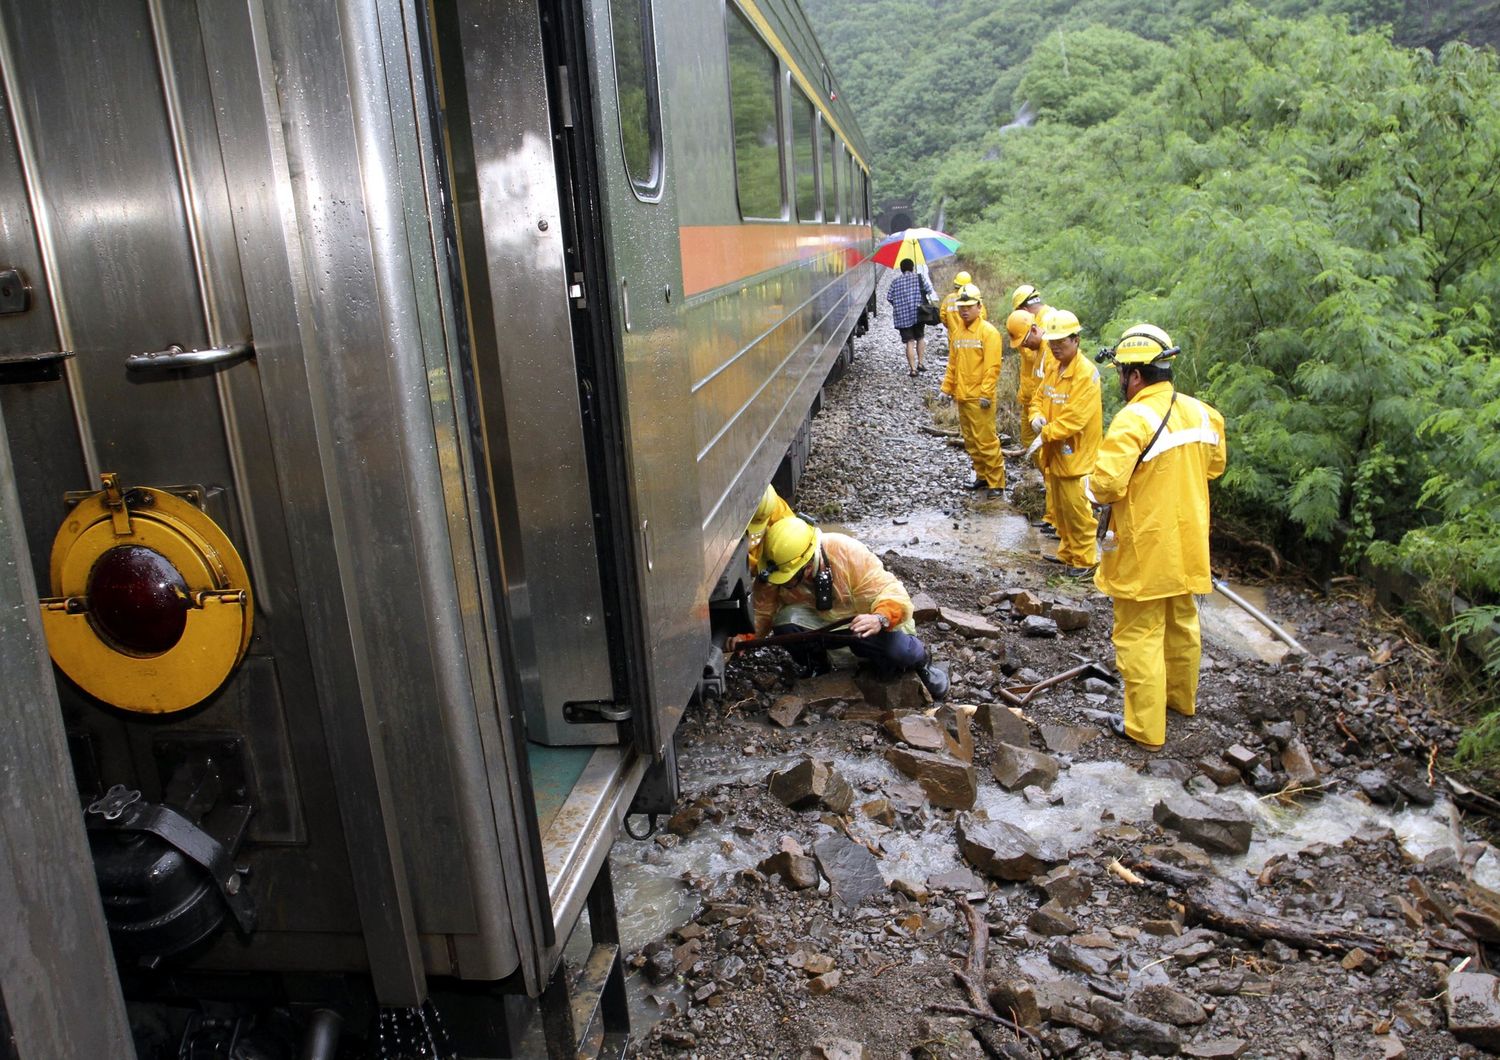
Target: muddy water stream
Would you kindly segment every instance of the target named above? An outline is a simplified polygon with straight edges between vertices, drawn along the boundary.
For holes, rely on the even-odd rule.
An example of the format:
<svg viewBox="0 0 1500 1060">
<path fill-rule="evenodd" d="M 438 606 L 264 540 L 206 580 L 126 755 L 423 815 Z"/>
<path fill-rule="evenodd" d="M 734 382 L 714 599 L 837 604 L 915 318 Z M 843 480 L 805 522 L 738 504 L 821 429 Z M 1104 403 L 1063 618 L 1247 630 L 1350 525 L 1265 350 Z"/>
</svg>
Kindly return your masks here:
<svg viewBox="0 0 1500 1060">
<path fill-rule="evenodd" d="M 695 919 L 701 908 L 701 891 L 685 880 L 720 882 L 772 854 L 780 835 L 763 830 L 747 837 L 734 832 L 736 788 L 761 790 L 769 773 L 797 761 L 803 754 L 748 754 L 765 722 L 745 720 L 710 742 L 696 745 L 680 759 L 684 797 L 710 795 L 728 813 L 721 824 L 706 822 L 689 837 L 665 842 L 620 840 L 613 853 L 623 946 L 629 953 Z M 1179 781 L 1151 776 L 1112 760 L 1066 766 L 1051 789 L 1056 804 L 1039 805 L 982 781 L 975 811 L 1021 826 L 1042 843 L 1055 843 L 1082 856 L 1100 856 L 1099 832 L 1119 826 L 1151 827 L 1153 806 L 1182 787 Z M 1390 828 L 1413 859 L 1454 842 L 1447 805 L 1391 812 L 1342 795 L 1331 795 L 1289 808 L 1239 787 L 1220 794 L 1252 810 L 1256 824 L 1251 848 L 1243 857 L 1214 859 L 1219 871 L 1231 879 L 1257 873 L 1268 859 L 1321 843 L 1337 845 L 1367 828 Z M 893 548 L 905 556 L 1005 571 L 1055 552 L 1056 544 L 1002 502 L 977 502 L 951 513 L 936 509 L 916 510 L 898 519 L 873 519 L 822 527 L 853 534 L 878 554 Z M 918 885 L 961 864 L 951 821 L 939 819 L 916 831 L 886 828 L 855 815 L 853 833 L 875 841 L 883 853 L 880 869 L 888 881 L 899 878 Z M 1288 649 L 1255 620 L 1224 597 L 1214 594 L 1199 600 L 1206 654 L 1278 662 Z M 833 753 L 835 766 L 861 798 L 905 779 L 876 752 L 862 754 Z M 629 975 L 633 1028 L 638 1035 L 667 1014 L 662 1005 L 685 1004 L 680 984 L 652 984 L 638 973 Z M 1480 860 L 1474 879 L 1486 886 L 1500 889 L 1500 868 L 1492 851 Z M 1264 592 L 1253 587 L 1232 586 L 1256 606 L 1271 613 Z M 1043 955 L 1028 953 L 1038 977 L 1054 977 Z M 808 735 L 808 750 L 815 755 L 816 731 L 829 723 L 798 729 Z M 827 826 L 814 826 L 813 834 L 827 834 Z M 775 904 L 775 884 L 766 901 Z"/>
<path fill-rule="evenodd" d="M 622 941 L 628 953 L 695 919 L 702 903 L 697 889 L 684 882 L 685 877 L 720 881 L 772 854 L 780 835 L 760 833 L 748 838 L 734 833 L 732 812 L 721 825 L 706 823 L 692 835 L 665 847 L 655 842 L 619 841 L 614 850 L 615 886 L 619 900 Z M 1155 803 L 1183 787 L 1178 781 L 1150 776 L 1116 761 L 1081 762 L 1064 769 L 1051 789 L 1056 805 L 1039 805 L 989 784 L 982 784 L 975 811 L 1025 828 L 1034 838 L 1083 853 L 1104 829 L 1126 825 L 1149 828 Z M 1318 843 L 1337 845 L 1368 828 L 1390 828 L 1413 859 L 1454 843 L 1447 804 L 1391 812 L 1342 795 L 1331 795 L 1289 808 L 1239 787 L 1220 794 L 1252 810 L 1256 824 L 1251 849 L 1242 857 L 1213 859 L 1220 872 L 1231 879 L 1255 874 L 1273 855 L 1294 853 Z M 852 831 L 877 842 L 883 853 L 881 871 L 888 881 L 899 878 L 918 885 L 961 864 L 951 822 L 939 820 L 920 830 L 886 829 L 856 815 Z M 683 790 L 686 797 L 715 793 L 722 806 L 733 802 L 727 787 L 760 787 L 768 774 L 801 758 L 801 754 L 746 756 L 741 745 L 750 734 L 741 729 L 731 742 L 701 748 L 683 760 Z M 856 755 L 833 754 L 834 766 L 856 790 L 904 782 L 904 778 L 878 754 Z M 650 984 L 639 973 L 629 976 L 633 1027 L 638 1034 L 664 1016 L 659 998 L 671 1002 L 680 987 Z M 1492 851 L 1479 861 L 1474 879 L 1485 886 L 1500 889 L 1500 868 Z"/>
</svg>

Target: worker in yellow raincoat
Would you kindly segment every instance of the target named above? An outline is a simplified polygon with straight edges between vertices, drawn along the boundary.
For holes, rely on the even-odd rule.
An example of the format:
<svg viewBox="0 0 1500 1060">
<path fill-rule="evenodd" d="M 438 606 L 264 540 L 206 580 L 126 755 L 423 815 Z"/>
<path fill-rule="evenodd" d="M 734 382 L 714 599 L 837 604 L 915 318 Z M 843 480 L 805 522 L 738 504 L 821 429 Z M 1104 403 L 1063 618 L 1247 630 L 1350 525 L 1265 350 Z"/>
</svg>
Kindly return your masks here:
<svg viewBox="0 0 1500 1060">
<path fill-rule="evenodd" d="M 940 390 L 945 399 L 957 403 L 962 438 L 974 468 L 968 489 L 988 488 L 992 494 L 1004 490 L 1005 469 L 996 430 L 996 402 L 1003 352 L 1003 340 L 998 329 L 988 321 L 981 319 L 982 297 L 977 285 L 969 284 L 960 290 L 957 302 L 958 321 L 949 331 L 949 355 L 945 374 Z"/>
<path fill-rule="evenodd" d="M 764 536 L 769 526 L 795 513 L 791 506 L 785 501 L 771 485 L 767 485 L 755 513 L 747 527 L 746 534 L 749 539 L 748 550 L 748 561 L 752 574 L 759 569 L 759 560 Z"/>
<path fill-rule="evenodd" d="M 1031 313 L 1036 319 L 1039 325 L 1043 325 L 1045 317 L 1053 308 L 1045 304 L 1039 291 L 1033 284 L 1023 283 L 1014 289 L 1011 296 L 1012 310 L 1024 310 Z"/>
<path fill-rule="evenodd" d="M 1033 359 L 1028 362 L 1022 352 L 1019 393 L 1025 393 L 1019 405 L 1021 443 L 1028 446 L 1035 440 L 1035 433 L 1031 426 L 1030 404 L 1044 376 L 1050 353 L 1047 343 L 1039 334 L 1034 349 Z M 1023 283 L 1011 293 L 1012 311 L 1031 313 L 1040 333 L 1045 330 L 1046 318 L 1054 308 L 1045 303 L 1038 289 L 1033 284 Z M 1046 492 L 1043 523 L 1053 528 L 1056 524 L 1053 494 Z"/>
<path fill-rule="evenodd" d="M 1030 446 L 1036 432 L 1031 428 L 1029 411 L 1032 400 L 1044 376 L 1044 343 L 1036 316 L 1027 310 L 1017 309 L 1007 317 L 1006 326 L 1012 350 L 1017 354 L 1019 362 L 1019 380 L 1017 399 L 1021 422 L 1020 431 L 1022 444 Z"/>
<path fill-rule="evenodd" d="M 1114 599 L 1113 644 L 1125 688 L 1123 717 L 1113 720 L 1116 733 L 1154 750 L 1165 742 L 1167 708 L 1185 716 L 1194 714 L 1201 648 L 1196 596 L 1211 592 L 1208 482 L 1224 473 L 1227 457 L 1223 416 L 1209 405 L 1173 389 L 1171 360 L 1179 351 L 1165 331 L 1147 323 L 1127 330 L 1118 345 L 1100 356 L 1117 364 L 1126 405 L 1114 416 L 1086 485 L 1092 500 L 1111 506 L 1096 586 Z"/>
<path fill-rule="evenodd" d="M 1095 365 L 1079 354 L 1080 323 L 1072 312 L 1054 309 L 1043 322 L 1043 337 L 1051 350 L 1041 385 L 1033 396 L 1029 413 L 1030 425 L 1037 433 L 1028 450 L 1028 455 L 1039 452 L 1049 498 L 1050 513 L 1059 538 L 1058 557 L 1069 576 L 1081 577 L 1089 573 L 1097 561 L 1096 522 L 1083 488 L 1083 478 L 1093 469 L 1102 431 L 1102 405 L 1099 373 Z"/>
<path fill-rule="evenodd" d="M 838 632 L 840 645 L 873 665 L 877 673 L 887 677 L 914 670 L 935 700 L 945 696 L 949 682 L 945 668 L 932 663 L 927 647 L 916 637 L 911 599 L 903 585 L 864 544 L 847 535 L 819 530 L 795 515 L 772 524 L 766 532 L 761 557 L 761 568 L 752 593 L 755 637 L 812 631 L 845 619 L 848 626 Z M 829 671 L 828 643 L 813 640 L 787 646 L 788 651 L 807 674 Z M 737 636 L 728 643 L 731 651 L 744 641 Z"/>
<path fill-rule="evenodd" d="M 961 289 L 973 282 L 971 274 L 965 270 L 955 274 L 952 289 L 944 295 L 939 304 L 940 319 L 950 335 L 960 324 L 957 303 Z M 980 319 L 988 320 L 987 309 L 981 304 Z"/>
</svg>

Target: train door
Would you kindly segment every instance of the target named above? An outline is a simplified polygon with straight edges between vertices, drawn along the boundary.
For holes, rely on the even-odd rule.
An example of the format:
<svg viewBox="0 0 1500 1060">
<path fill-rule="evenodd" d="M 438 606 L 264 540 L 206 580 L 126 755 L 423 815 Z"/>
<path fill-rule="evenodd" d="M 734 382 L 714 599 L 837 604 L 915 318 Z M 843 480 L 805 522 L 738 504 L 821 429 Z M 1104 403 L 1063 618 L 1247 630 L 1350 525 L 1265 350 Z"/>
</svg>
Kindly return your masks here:
<svg viewBox="0 0 1500 1060">
<path fill-rule="evenodd" d="M 560 172 L 573 204 L 572 262 L 582 286 L 573 304 L 585 405 L 595 437 L 601 493 L 612 501 L 614 571 L 621 589 L 626 689 L 632 705 L 637 747 L 659 762 L 670 757 L 670 734 L 701 679 L 709 649 L 705 606 L 697 599 L 702 565 L 702 527 L 690 407 L 691 379 L 680 328 L 682 296 L 678 214 L 657 74 L 658 36 L 653 0 L 562 1 L 542 4 L 559 84 L 558 142 L 564 146 Z"/>
</svg>

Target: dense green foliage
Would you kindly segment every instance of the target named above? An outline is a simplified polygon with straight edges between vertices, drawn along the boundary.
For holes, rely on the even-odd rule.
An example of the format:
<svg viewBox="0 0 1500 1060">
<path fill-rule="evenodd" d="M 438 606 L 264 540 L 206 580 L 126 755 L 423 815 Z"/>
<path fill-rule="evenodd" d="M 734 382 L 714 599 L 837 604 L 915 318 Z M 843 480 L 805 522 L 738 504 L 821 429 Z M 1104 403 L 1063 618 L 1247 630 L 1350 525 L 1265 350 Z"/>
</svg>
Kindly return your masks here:
<svg viewBox="0 0 1500 1060">
<path fill-rule="evenodd" d="M 1144 17 L 1114 0 L 1055 0 L 1054 31 L 1040 32 L 1016 4 L 879 0 L 869 7 L 910 9 L 905 16 L 975 13 L 967 59 L 993 58 L 973 45 L 991 16 L 1024 29 L 999 43 L 985 83 L 959 85 L 975 102 L 966 119 L 892 131 L 883 127 L 911 79 L 896 65 L 878 104 L 858 115 L 880 166 L 905 137 L 932 137 L 933 164 L 896 159 L 892 190 L 945 206 L 948 226 L 996 282 L 1039 282 L 1050 303 L 1077 311 L 1088 335 L 1107 341 L 1139 319 L 1164 325 L 1187 352 L 1177 367 L 1182 385 L 1216 403 L 1228 417 L 1232 463 L 1218 491 L 1216 523 L 1320 565 L 1363 560 L 1404 563 L 1480 601 L 1457 624 L 1466 631 L 1494 621 L 1500 610 L 1500 378 L 1494 327 L 1500 279 L 1500 70 L 1494 51 L 1451 41 L 1436 54 L 1392 41 L 1411 9 L 1385 0 L 1276 0 L 1220 11 L 1206 0 L 1165 0 Z M 968 77 L 968 66 L 945 58 L 926 71 L 926 85 Z M 1036 112 L 1031 127 L 1002 128 L 1022 99 Z M 957 46 L 952 39 L 933 48 L 945 57 Z M 1438 4 L 1432 20 L 1457 8 Z"/>
</svg>

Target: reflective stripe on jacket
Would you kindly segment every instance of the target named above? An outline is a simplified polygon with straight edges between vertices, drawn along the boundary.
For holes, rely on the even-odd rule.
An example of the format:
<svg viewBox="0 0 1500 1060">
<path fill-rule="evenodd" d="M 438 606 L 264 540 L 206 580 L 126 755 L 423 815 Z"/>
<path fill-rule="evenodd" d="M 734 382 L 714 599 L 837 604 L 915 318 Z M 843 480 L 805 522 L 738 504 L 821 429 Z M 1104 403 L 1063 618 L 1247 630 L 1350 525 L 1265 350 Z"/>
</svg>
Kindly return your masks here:
<svg viewBox="0 0 1500 1060">
<path fill-rule="evenodd" d="M 825 624 L 867 613 L 883 613 L 889 621 L 889 628 L 910 634 L 915 631 L 910 597 L 901 583 L 868 548 L 854 538 L 835 532 L 821 532 L 821 556 L 825 556 L 832 574 L 834 600 L 832 609 L 818 612 Z M 752 594 L 756 636 L 770 634 L 775 613 L 793 603 L 815 608 L 814 586 L 806 582 L 793 586 L 756 581 Z"/>
<path fill-rule="evenodd" d="M 1111 505 L 1110 529 L 1115 533 L 1114 547 L 1103 552 L 1095 584 L 1108 595 L 1132 600 L 1151 600 L 1186 594 L 1207 594 L 1213 590 L 1209 562 L 1209 482 L 1223 473 L 1228 459 L 1222 414 L 1206 403 L 1178 392 L 1166 429 L 1146 451 L 1172 401 L 1172 384 L 1161 382 L 1145 387 L 1113 419 L 1088 483 L 1095 501 Z"/>
<path fill-rule="evenodd" d="M 999 329 L 987 321 L 977 320 L 970 326 L 959 320 L 956 327 L 950 330 L 948 339 L 949 355 L 941 390 L 958 401 L 977 401 L 982 398 L 995 399 L 1001 368 L 1004 342 Z"/>
<path fill-rule="evenodd" d="M 1092 470 L 1098 453 L 1102 427 L 1101 385 L 1098 369 L 1079 351 L 1066 367 L 1049 353 L 1046 361 L 1044 378 L 1032 399 L 1028 417 L 1042 416 L 1047 422 L 1040 432 L 1044 442 L 1040 452 L 1041 468 L 1048 474 L 1063 477 L 1076 477 L 1088 474 Z"/>
</svg>

